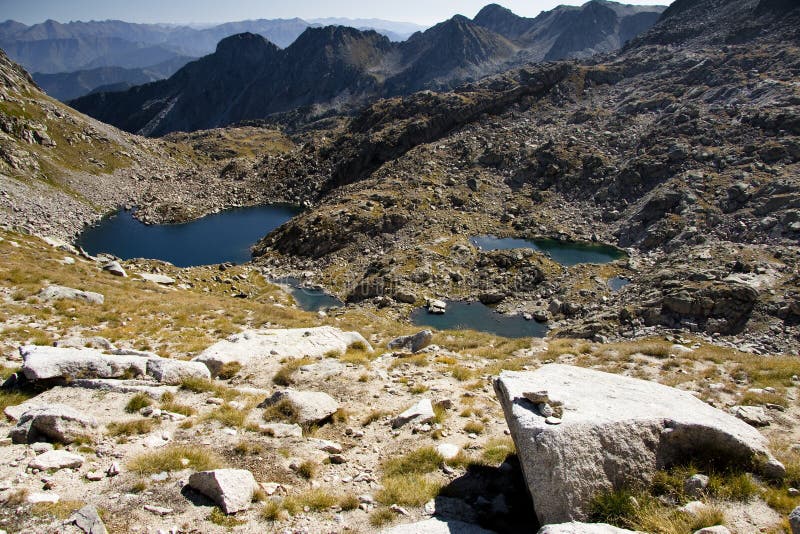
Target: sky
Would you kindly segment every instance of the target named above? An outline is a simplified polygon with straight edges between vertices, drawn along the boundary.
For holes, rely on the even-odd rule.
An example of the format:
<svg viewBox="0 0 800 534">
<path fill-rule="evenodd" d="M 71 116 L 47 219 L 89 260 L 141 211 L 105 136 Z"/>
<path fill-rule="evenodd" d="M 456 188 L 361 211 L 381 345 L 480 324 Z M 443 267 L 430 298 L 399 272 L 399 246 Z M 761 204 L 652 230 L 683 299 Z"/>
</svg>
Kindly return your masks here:
<svg viewBox="0 0 800 534">
<path fill-rule="evenodd" d="M 472 17 L 491 0 L 406 0 L 387 2 L 371 0 L 176 0 L 0 0 L 0 21 L 11 19 L 30 25 L 49 19 L 65 22 L 76 20 L 97 20 L 116 19 L 131 22 L 156 23 L 211 23 L 263 18 L 291 18 L 298 17 L 306 19 L 327 17 L 376 18 L 430 25 L 460 14 Z M 586 0 L 493 0 L 522 16 L 535 16 L 560 4 L 580 5 Z M 628 0 L 628 3 L 653 5 L 668 4 L 670 0 Z"/>
</svg>

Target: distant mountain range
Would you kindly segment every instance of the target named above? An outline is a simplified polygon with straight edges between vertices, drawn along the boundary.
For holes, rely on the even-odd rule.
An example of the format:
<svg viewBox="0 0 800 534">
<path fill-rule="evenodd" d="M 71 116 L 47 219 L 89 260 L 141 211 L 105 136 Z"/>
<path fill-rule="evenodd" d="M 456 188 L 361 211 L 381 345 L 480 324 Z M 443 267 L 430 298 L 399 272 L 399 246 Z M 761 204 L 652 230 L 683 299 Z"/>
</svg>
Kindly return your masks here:
<svg viewBox="0 0 800 534">
<path fill-rule="evenodd" d="M 280 47 L 287 47 L 307 28 L 329 25 L 333 19 L 310 21 L 295 18 L 268 20 L 264 19 L 225 23 L 205 28 L 159 24 L 138 24 L 119 21 L 99 21 L 60 23 L 52 20 L 30 26 L 11 20 L 0 23 L 0 45 L 10 57 L 22 65 L 30 72 L 49 74 L 82 70 L 111 66 L 126 68 L 148 68 L 160 63 L 180 57 L 190 58 L 203 56 L 213 52 L 218 42 L 228 36 L 246 32 L 261 35 Z M 337 19 L 338 23 L 365 29 L 374 29 L 393 40 L 403 40 L 424 27 L 415 24 L 371 19 Z"/>
<path fill-rule="evenodd" d="M 333 109 L 340 111 L 356 107 L 378 97 L 401 95 L 424 89 L 443 90 L 525 62 L 581 57 L 618 48 L 626 41 L 652 26 L 665 8 L 653 6 L 627 6 L 603 0 L 593 0 L 580 7 L 561 6 L 533 18 L 520 17 L 498 5 L 487 6 L 472 20 L 460 15 L 411 36 L 407 41 L 397 43 L 378 33 L 340 26 L 307 29 L 289 46 L 283 50 L 260 35 L 245 32 L 222 40 L 214 53 L 188 64 L 168 79 L 136 87 L 124 92 L 93 94 L 70 102 L 76 109 L 128 131 L 148 135 L 159 135 L 178 130 L 188 131 L 222 126 L 301 108 L 311 114 L 321 114 Z"/>
</svg>

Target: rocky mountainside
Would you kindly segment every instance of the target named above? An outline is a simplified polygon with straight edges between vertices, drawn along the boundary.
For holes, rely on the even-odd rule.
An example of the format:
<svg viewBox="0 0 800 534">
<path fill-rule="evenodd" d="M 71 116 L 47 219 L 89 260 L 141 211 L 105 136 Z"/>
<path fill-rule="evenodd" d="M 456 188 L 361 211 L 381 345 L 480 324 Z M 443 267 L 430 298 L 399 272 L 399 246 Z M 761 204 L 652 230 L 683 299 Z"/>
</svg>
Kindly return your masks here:
<svg viewBox="0 0 800 534">
<path fill-rule="evenodd" d="M 637 35 L 653 26 L 665 8 L 661 6 L 631 6 L 603 0 L 593 0 L 581 6 L 560 6 L 550 11 L 544 12 L 535 18 L 519 17 L 509 10 L 496 4 L 491 4 L 482 9 L 475 18 L 475 23 L 507 37 L 524 49 L 524 57 L 530 61 L 557 60 L 572 57 L 586 57 L 594 54 L 615 50 Z"/>
<path fill-rule="evenodd" d="M 552 316 L 562 335 L 629 336 L 665 326 L 726 335 L 759 351 L 792 350 L 800 338 L 800 295 L 797 240 L 800 235 L 798 89 L 794 82 L 800 70 L 796 6 L 777 2 L 740 0 L 736 2 L 680 2 L 654 27 L 614 56 L 577 63 L 564 62 L 513 70 L 448 93 L 424 93 L 376 102 L 320 146 L 308 147 L 295 157 L 263 160 L 251 172 L 287 176 L 297 172 L 299 160 L 307 170 L 296 186 L 319 198 L 319 206 L 286 224 L 256 247 L 266 261 L 322 271 L 319 280 L 352 301 L 378 302 L 408 313 L 394 298 L 418 302 L 431 295 L 498 302 L 502 310 Z M 630 260 L 616 266 L 578 267 L 564 270 L 535 258 L 476 250 L 467 237 L 487 235 L 607 242 L 628 249 Z M 611 292 L 605 281 L 616 274 L 634 280 L 623 292 Z M 521 272 L 536 283 L 519 285 Z"/>
<path fill-rule="evenodd" d="M 223 83 L 230 91 L 221 110 L 213 108 L 199 117 L 190 111 L 204 105 L 195 95 L 208 75 L 203 69 L 188 67 L 169 80 L 120 94 L 94 95 L 74 101 L 72 105 L 87 114 L 131 132 L 154 136 L 181 129 L 197 129 L 224 126 L 239 120 L 263 119 L 275 113 L 288 112 L 300 106 L 309 106 L 312 116 L 351 111 L 380 96 L 401 95 L 424 89 L 444 90 L 524 62 L 580 56 L 618 48 L 629 38 L 653 24 L 662 8 L 656 7 L 643 9 L 622 6 L 609 2 L 592 1 L 580 8 L 558 8 L 533 19 L 524 19 L 493 5 L 485 9 L 473 20 L 458 16 L 412 36 L 406 42 L 394 43 L 373 33 L 341 28 L 309 29 L 293 44 L 281 52 L 277 65 L 273 54 L 265 54 L 261 68 L 250 68 L 251 74 L 244 81 L 234 78 Z M 212 55 L 204 59 L 205 64 L 215 64 L 220 61 Z M 495 23 L 498 19 L 512 19 L 513 24 Z"/>
</svg>

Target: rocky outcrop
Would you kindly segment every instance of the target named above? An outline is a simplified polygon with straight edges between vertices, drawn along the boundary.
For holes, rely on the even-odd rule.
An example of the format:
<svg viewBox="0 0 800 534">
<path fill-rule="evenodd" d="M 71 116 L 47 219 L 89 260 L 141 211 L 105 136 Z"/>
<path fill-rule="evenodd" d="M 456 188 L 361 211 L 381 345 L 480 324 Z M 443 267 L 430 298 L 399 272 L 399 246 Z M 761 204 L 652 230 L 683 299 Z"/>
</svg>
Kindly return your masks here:
<svg viewBox="0 0 800 534">
<path fill-rule="evenodd" d="M 331 352 L 345 353 L 350 346 L 358 344 L 371 352 L 372 348 L 366 339 L 356 332 L 345 332 L 333 327 L 326 326 L 313 328 L 262 330 L 248 330 L 218 342 L 205 350 L 192 360 L 206 365 L 212 373 L 216 374 L 223 365 L 230 362 L 237 362 L 245 367 L 256 368 L 261 360 L 278 361 L 285 358 L 320 357 Z"/>
<path fill-rule="evenodd" d="M 189 486 L 210 498 L 221 508 L 224 513 L 230 514 L 245 510 L 249 507 L 255 492 L 258 488 L 258 484 L 250 471 L 239 469 L 217 469 L 217 470 L 197 472 L 191 475 L 188 482 Z"/>
<path fill-rule="evenodd" d="M 534 372 L 503 372 L 495 382 L 495 390 L 501 403 L 518 452 L 537 515 L 543 524 L 586 519 L 589 503 L 596 494 L 635 483 L 648 484 L 656 470 L 689 462 L 695 457 L 710 457 L 719 462 L 756 470 L 768 477 L 783 477 L 784 467 L 768 452 L 765 438 L 749 425 L 702 402 L 688 393 L 654 383 L 571 366 L 550 364 Z"/>
<path fill-rule="evenodd" d="M 34 407 L 24 412 L 10 432 L 13 443 L 33 443 L 39 441 L 52 441 L 67 444 L 74 442 L 78 439 L 93 435 L 99 425 L 94 417 L 84 414 L 68 406 L 56 404 L 44 407 Z"/>
</svg>

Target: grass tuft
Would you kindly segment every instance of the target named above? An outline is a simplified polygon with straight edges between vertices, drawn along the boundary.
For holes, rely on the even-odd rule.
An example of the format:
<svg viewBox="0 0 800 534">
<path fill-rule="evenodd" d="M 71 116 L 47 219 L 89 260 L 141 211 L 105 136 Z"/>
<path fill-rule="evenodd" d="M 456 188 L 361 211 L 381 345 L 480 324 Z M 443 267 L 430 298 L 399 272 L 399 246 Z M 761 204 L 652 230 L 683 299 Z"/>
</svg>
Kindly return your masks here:
<svg viewBox="0 0 800 534">
<path fill-rule="evenodd" d="M 175 444 L 137 455 L 128 462 L 128 467 L 131 471 L 141 474 L 150 474 L 188 469 L 199 471 L 215 469 L 223 465 L 222 459 L 214 453 L 195 446 Z"/>
</svg>

